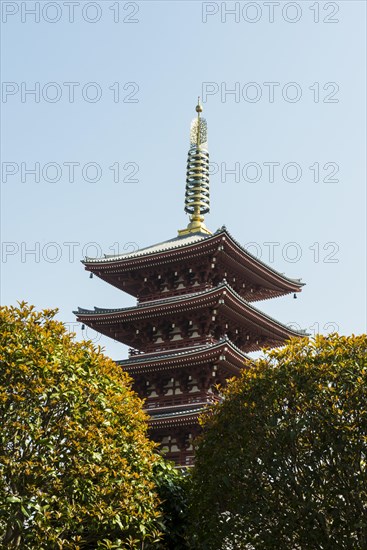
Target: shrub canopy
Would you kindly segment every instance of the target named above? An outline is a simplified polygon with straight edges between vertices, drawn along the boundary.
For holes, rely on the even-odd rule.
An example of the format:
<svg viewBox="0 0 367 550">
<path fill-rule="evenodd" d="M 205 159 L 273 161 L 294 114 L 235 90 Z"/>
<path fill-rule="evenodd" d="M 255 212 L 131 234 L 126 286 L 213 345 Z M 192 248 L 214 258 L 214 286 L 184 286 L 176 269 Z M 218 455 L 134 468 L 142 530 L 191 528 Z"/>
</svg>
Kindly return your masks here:
<svg viewBox="0 0 367 550">
<path fill-rule="evenodd" d="M 293 340 L 284 348 L 270 352 L 267 357 L 248 363 L 240 378 L 233 380 L 224 392 L 224 402 L 208 411 L 203 420 L 204 432 L 198 446 L 191 499 L 191 531 L 196 534 L 196 547 L 209 550 L 266 548 L 336 550 L 367 548 L 367 484 L 366 465 L 367 443 L 367 336 L 341 336 L 334 335 Z"/>
<path fill-rule="evenodd" d="M 17 307 L 1 307 L 0 315 L 0 546 L 7 548 L 36 549 L 101 548 L 141 548 L 142 541 L 151 542 L 159 538 L 157 524 L 160 514 L 155 488 L 153 470 L 157 457 L 154 453 L 154 444 L 148 440 L 146 434 L 147 424 L 141 401 L 131 389 L 131 380 L 113 361 L 107 358 L 89 342 L 75 342 L 62 323 L 54 319 L 56 311 L 50 310 L 36 312 L 32 306 L 22 303 Z"/>
</svg>

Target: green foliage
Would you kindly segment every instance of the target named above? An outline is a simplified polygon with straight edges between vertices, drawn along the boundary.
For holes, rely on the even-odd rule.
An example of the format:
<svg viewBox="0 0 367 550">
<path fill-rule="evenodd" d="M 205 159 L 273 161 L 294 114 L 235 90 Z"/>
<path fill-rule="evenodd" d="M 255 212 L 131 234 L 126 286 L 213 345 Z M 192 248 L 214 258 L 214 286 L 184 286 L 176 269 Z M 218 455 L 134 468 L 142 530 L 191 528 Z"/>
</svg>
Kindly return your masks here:
<svg viewBox="0 0 367 550">
<path fill-rule="evenodd" d="M 196 535 L 196 548 L 211 550 L 265 549 L 339 550 L 367 548 L 367 474 L 366 469 L 367 433 L 367 335 L 344 337 L 334 334 L 327 337 L 318 336 L 314 339 L 293 340 L 284 348 L 270 352 L 267 357 L 248 364 L 241 377 L 232 381 L 226 391 L 223 403 L 211 409 L 203 421 L 205 431 L 198 447 L 191 499 L 192 530 Z"/>
<path fill-rule="evenodd" d="M 188 497 L 189 477 L 177 470 L 173 464 L 167 461 L 162 460 L 155 463 L 154 468 L 154 474 L 158 496 L 161 503 L 160 508 L 162 515 L 160 522 L 160 529 L 164 535 L 163 540 L 160 544 L 153 544 L 151 548 L 159 550 L 186 550 L 188 547 L 186 539 L 187 533 Z"/>
<path fill-rule="evenodd" d="M 146 543 L 160 540 L 159 523 L 161 514 L 154 481 L 154 465 L 157 460 L 153 444 L 146 437 L 146 417 L 141 407 L 142 402 L 131 389 L 131 379 L 89 342 L 76 343 L 61 323 L 54 320 L 55 311 L 47 310 L 39 313 L 22 302 L 19 308 L 4 306 L 0 311 L 0 547 L 26 550 L 95 548 L 108 549 L 143 548 Z"/>
</svg>

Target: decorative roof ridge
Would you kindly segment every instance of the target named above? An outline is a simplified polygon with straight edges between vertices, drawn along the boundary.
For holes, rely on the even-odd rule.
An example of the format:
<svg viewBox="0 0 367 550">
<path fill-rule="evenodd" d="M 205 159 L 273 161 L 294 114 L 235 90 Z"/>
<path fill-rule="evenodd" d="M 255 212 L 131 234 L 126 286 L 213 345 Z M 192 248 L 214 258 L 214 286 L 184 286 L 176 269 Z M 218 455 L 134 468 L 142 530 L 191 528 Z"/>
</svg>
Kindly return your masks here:
<svg viewBox="0 0 367 550">
<path fill-rule="evenodd" d="M 223 232 L 226 228 L 223 226 L 217 229 L 213 234 L 199 233 L 175 237 L 158 243 L 140 248 L 134 252 L 128 252 L 124 254 L 111 255 L 105 254 L 102 258 L 94 257 L 86 257 L 80 262 L 84 264 L 90 263 L 107 262 L 113 260 L 133 259 L 143 255 L 142 252 L 156 247 L 160 245 L 164 245 L 171 242 L 177 242 L 176 246 L 167 249 L 163 248 L 159 248 L 154 251 L 154 253 L 159 253 L 195 244 L 204 240 L 207 240 L 214 237 Z M 189 239 L 191 240 L 189 243 L 183 242 Z"/>
<path fill-rule="evenodd" d="M 307 336 L 308 334 L 305 329 L 301 329 L 300 331 L 291 329 L 282 323 L 254 306 L 242 298 L 228 283 L 225 278 L 224 280 L 215 287 L 194 293 L 181 295 L 182 296 L 172 296 L 163 300 L 157 300 L 150 302 L 144 302 L 136 306 L 131 306 L 127 308 L 107 309 L 99 308 L 95 307 L 94 310 L 89 310 L 79 307 L 77 311 L 72 312 L 77 315 L 79 314 L 92 315 L 100 313 L 109 314 L 141 309 L 147 304 L 149 306 L 168 304 L 186 300 L 194 297 L 208 295 L 217 291 L 222 288 L 227 290 L 241 303 L 246 307 L 257 313 L 262 317 L 274 323 L 284 329 L 290 330 L 295 334 L 302 336 Z"/>
<path fill-rule="evenodd" d="M 140 248 L 134 252 L 128 252 L 124 254 L 111 255 L 105 254 L 100 258 L 86 257 L 81 261 L 83 264 L 123 260 L 126 259 L 133 259 L 145 255 L 144 252 L 153 249 L 155 249 L 153 253 L 155 254 L 170 250 L 177 249 L 182 247 L 191 245 L 210 238 L 214 236 L 217 232 L 213 234 L 198 233 L 189 235 L 175 237 L 155 244 Z M 177 245 L 167 249 L 163 247 L 157 248 L 161 245 L 165 245 L 172 242 Z M 189 242 L 184 242 L 189 240 Z"/>
<path fill-rule="evenodd" d="M 227 345 L 246 359 L 250 359 L 251 358 L 239 348 L 226 336 L 215 343 L 208 343 L 201 346 L 193 346 L 182 351 L 172 351 L 172 350 L 159 353 L 155 352 L 149 353 L 143 353 L 126 359 L 115 361 L 117 365 L 123 365 L 127 363 L 137 363 L 141 361 L 157 361 L 174 357 L 180 357 L 189 355 L 204 351 L 214 351 L 224 345 Z"/>
</svg>

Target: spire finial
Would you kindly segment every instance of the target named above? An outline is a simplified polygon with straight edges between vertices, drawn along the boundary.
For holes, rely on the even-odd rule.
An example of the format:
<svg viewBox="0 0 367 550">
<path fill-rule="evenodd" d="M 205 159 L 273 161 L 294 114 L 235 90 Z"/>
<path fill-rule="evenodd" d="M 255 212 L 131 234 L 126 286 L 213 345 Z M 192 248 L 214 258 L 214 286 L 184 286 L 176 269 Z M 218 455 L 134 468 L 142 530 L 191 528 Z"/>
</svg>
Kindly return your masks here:
<svg viewBox="0 0 367 550">
<path fill-rule="evenodd" d="M 207 124 L 205 119 L 200 116 L 203 110 L 199 96 L 196 108 L 197 118 L 192 121 L 190 132 L 190 147 L 188 155 L 186 181 L 185 207 L 185 211 L 190 214 L 190 222 L 185 230 L 179 230 L 179 235 L 184 235 L 192 233 L 201 233 L 212 234 L 204 225 L 204 214 L 208 213 L 210 204 L 209 191 L 209 154 L 207 148 Z"/>
<path fill-rule="evenodd" d="M 198 96 L 198 103 L 196 107 L 196 111 L 198 114 L 198 118 L 200 115 L 200 114 L 203 110 L 203 108 L 200 101 L 200 96 Z"/>
</svg>

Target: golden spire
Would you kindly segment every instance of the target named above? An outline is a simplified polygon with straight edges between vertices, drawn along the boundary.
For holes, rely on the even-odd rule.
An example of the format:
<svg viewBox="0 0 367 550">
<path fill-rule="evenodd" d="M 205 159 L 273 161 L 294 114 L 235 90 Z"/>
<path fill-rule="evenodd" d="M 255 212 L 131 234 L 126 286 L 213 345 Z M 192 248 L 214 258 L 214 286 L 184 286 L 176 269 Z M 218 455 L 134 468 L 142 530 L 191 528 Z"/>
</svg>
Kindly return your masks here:
<svg viewBox="0 0 367 550">
<path fill-rule="evenodd" d="M 201 233 L 212 234 L 204 225 L 204 214 L 208 213 L 210 209 L 209 182 L 209 154 L 207 148 L 207 124 L 205 119 L 200 116 L 203 110 L 199 97 L 196 108 L 197 116 L 192 122 L 190 132 L 190 148 L 188 154 L 186 181 L 185 206 L 185 210 L 190 216 L 190 222 L 185 230 L 179 230 L 179 235 L 186 235 L 192 233 Z"/>
</svg>

